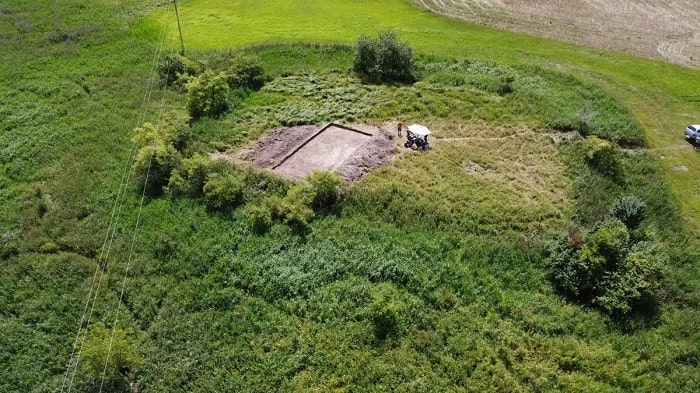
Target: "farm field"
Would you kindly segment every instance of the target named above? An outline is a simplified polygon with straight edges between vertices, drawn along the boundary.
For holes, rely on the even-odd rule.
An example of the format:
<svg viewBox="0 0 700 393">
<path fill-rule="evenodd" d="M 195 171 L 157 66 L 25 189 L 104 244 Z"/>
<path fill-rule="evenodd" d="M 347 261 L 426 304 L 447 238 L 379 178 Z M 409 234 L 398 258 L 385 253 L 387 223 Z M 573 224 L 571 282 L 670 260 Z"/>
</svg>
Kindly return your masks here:
<svg viewBox="0 0 700 393">
<path fill-rule="evenodd" d="M 489 25 L 496 28 L 529 34 L 606 50 L 614 50 L 696 68 L 700 66 L 700 29 L 693 15 L 700 15 L 700 4 L 692 0 L 623 0 L 619 1 L 597 0 L 537 1 L 515 0 L 415 0 L 419 4 L 432 12 L 479 24 Z"/>
<path fill-rule="evenodd" d="M 700 70 L 637 56 L 636 46 L 621 53 L 494 29 L 427 12 L 424 7 L 472 20 L 476 2 L 284 0 L 249 1 L 185 0 L 178 3 L 187 58 L 177 56 L 180 44 L 172 4 L 163 1 L 5 0 L 0 11 L 0 392 L 434 391 L 479 392 L 577 391 L 692 392 L 700 390 L 700 249 L 697 231 L 700 221 L 700 155 L 681 139 L 684 125 L 700 115 Z M 413 83 L 366 83 L 353 70 L 357 39 L 390 30 L 412 48 L 416 63 Z M 294 179 L 313 166 L 337 166 L 347 184 L 327 172 L 313 172 L 300 182 L 268 172 L 317 129 L 330 121 L 374 134 L 347 135 L 337 128 L 297 150 Z M 397 122 L 429 125 L 432 150 L 406 150 L 395 136 Z M 562 260 L 577 260 L 594 270 L 619 269 L 597 281 L 608 289 L 564 286 L 588 279 L 584 272 L 562 268 Z M 197 88 L 216 83 L 225 105 L 197 105 Z M 522 2 L 480 2 L 479 15 L 501 15 L 494 7 L 524 10 Z M 239 84 L 244 72 L 264 72 L 249 85 Z M 516 22 L 515 11 L 504 11 L 504 21 Z M 554 3 L 545 18 L 560 17 Z M 177 67 L 188 76 L 168 79 Z M 335 157 L 321 150 L 334 145 Z"/>
</svg>

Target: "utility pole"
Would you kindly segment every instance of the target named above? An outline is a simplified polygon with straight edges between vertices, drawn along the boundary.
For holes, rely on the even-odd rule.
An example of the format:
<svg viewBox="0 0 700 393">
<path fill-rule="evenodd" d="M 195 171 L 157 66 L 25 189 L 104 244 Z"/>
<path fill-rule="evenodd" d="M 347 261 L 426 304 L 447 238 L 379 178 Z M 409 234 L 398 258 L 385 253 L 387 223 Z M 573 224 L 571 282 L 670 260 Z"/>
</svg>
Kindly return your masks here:
<svg viewBox="0 0 700 393">
<path fill-rule="evenodd" d="M 178 28 L 180 38 L 181 46 L 181 54 L 183 57 L 185 52 L 184 49 L 184 42 L 181 28 L 178 10 L 177 4 L 177 0 L 173 0 L 173 3 L 175 7 L 175 10 Z"/>
</svg>

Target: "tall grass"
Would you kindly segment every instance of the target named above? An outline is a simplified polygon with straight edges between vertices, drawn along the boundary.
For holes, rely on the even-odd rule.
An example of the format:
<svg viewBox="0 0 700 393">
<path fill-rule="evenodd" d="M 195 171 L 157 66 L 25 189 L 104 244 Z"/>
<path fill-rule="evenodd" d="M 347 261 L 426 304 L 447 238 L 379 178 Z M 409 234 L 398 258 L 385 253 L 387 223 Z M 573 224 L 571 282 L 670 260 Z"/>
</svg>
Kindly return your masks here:
<svg viewBox="0 0 700 393">
<path fill-rule="evenodd" d="M 139 389 L 176 391 L 365 390 L 584 390 L 697 391 L 698 291 L 695 243 L 686 239 L 675 244 L 663 320 L 627 334 L 597 312 L 564 302 L 550 290 L 531 234 L 560 228 L 571 210 L 594 216 L 610 192 L 633 192 L 648 201 L 654 222 L 663 227 L 678 221 L 675 210 L 666 208 L 656 163 L 642 154 L 625 158 L 626 182 L 620 184 L 579 171 L 565 178 L 563 159 L 548 140 L 548 108 L 562 106 L 565 120 L 574 120 L 588 105 L 601 109 L 610 125 L 631 118 L 616 101 L 581 80 L 597 79 L 587 68 L 601 63 L 600 73 L 622 72 L 610 80 L 618 98 L 629 98 L 636 87 L 624 83 L 630 74 L 674 70 L 655 63 L 639 62 L 639 70 L 616 70 L 611 63 L 637 64 L 629 58 L 597 53 L 440 20 L 444 32 L 417 31 L 415 43 L 423 52 L 441 55 L 426 61 L 426 79 L 415 86 L 368 86 L 355 83 L 347 74 L 352 53 L 345 47 L 268 46 L 256 49 L 275 78 L 266 88 L 249 96 L 228 118 L 194 125 L 199 149 L 241 144 L 285 120 L 322 121 L 341 115 L 344 100 L 364 100 L 352 115 L 380 125 L 386 119 L 423 120 L 435 130 L 435 149 L 422 155 L 408 154 L 357 184 L 346 211 L 317 219 L 302 236 L 279 223 L 262 236 L 249 230 L 242 210 L 214 213 L 195 200 L 171 196 L 147 200 L 139 216 L 138 184 L 128 189 L 92 321 L 112 322 L 120 305 L 120 326 L 134 328 L 146 364 L 136 372 Z M 129 166 L 130 134 L 139 113 L 156 37 L 144 27 L 151 19 L 130 26 L 156 2 L 7 1 L 2 4 L 0 81 L 3 106 L 0 121 L 0 239 L 4 250 L 0 262 L 0 383 L 1 391 L 59 390 L 124 169 Z M 514 63 L 549 63 L 556 52 L 577 80 L 549 72 L 482 62 L 462 63 L 457 73 L 441 56 L 466 53 Z M 655 75 L 640 93 L 649 94 L 693 73 L 681 70 L 667 80 Z M 121 306 L 118 300 L 137 216 L 141 222 Z M 678 113 L 688 106 L 672 97 L 691 88 L 680 84 L 659 96 Z M 403 12 L 416 14 L 402 3 L 392 19 L 384 1 L 371 17 L 403 22 Z M 313 17 L 318 2 L 287 2 L 289 16 L 299 7 Z M 497 83 L 512 74 L 514 92 L 499 96 Z M 347 15 L 372 2 L 333 3 Z M 86 392 L 96 387 L 79 370 L 76 385 Z M 183 107 L 181 95 L 166 90 L 167 105 Z M 161 107 L 155 98 L 145 117 L 153 121 Z M 534 93 L 561 91 L 550 99 L 532 100 Z M 330 91 L 325 107 L 314 91 Z M 391 209 L 377 209 L 373 202 L 388 203 Z M 262 3 L 259 13 L 280 2 Z M 234 4 L 252 11 L 253 2 Z M 406 202 L 416 202 L 421 209 L 407 209 Z M 642 97 L 632 105 L 647 107 Z M 195 1 L 181 3 L 184 11 Z"/>
</svg>

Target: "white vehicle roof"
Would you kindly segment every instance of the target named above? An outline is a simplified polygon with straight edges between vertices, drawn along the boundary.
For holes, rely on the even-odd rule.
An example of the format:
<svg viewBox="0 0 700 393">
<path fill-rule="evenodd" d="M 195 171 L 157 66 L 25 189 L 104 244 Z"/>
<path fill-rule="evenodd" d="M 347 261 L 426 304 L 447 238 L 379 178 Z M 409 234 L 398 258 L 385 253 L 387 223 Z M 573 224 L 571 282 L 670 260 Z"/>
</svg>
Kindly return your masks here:
<svg viewBox="0 0 700 393">
<path fill-rule="evenodd" d="M 426 136 L 430 134 L 430 130 L 426 127 L 421 125 L 415 124 L 411 124 L 413 125 L 408 126 L 408 130 L 412 133 L 419 136 Z"/>
</svg>

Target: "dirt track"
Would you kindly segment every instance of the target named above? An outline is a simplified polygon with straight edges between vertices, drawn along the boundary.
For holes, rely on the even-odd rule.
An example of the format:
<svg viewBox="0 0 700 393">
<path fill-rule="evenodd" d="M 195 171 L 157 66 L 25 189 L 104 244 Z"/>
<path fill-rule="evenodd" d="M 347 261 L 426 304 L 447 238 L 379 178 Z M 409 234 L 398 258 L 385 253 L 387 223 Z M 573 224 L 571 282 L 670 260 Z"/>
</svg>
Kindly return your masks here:
<svg viewBox="0 0 700 393">
<path fill-rule="evenodd" d="M 413 0 L 432 12 L 502 29 L 540 36 L 602 49 L 620 51 L 648 58 L 661 59 L 671 63 L 693 67 L 700 67 L 700 1 L 696 0 Z"/>
</svg>

